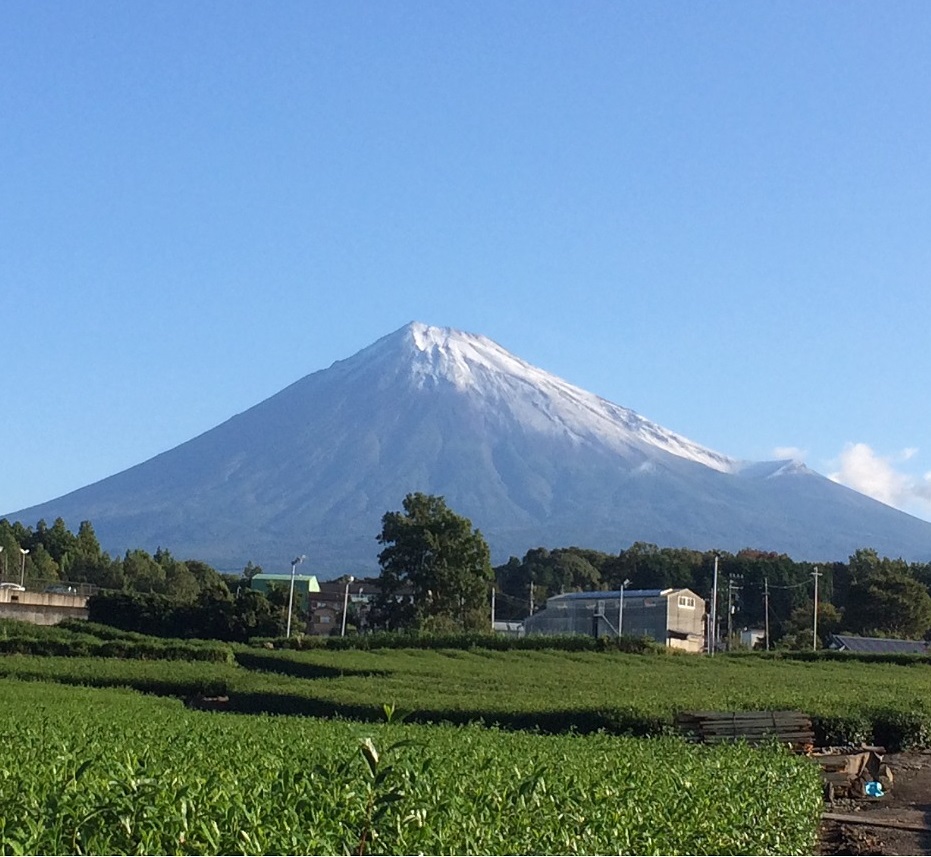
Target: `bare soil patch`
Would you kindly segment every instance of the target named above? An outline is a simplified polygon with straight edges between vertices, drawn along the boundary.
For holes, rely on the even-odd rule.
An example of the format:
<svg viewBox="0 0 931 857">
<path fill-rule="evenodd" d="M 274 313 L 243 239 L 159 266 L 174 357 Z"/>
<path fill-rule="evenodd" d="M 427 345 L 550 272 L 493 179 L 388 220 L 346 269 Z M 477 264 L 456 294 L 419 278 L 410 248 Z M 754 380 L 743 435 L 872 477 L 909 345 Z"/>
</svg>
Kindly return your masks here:
<svg viewBox="0 0 931 857">
<path fill-rule="evenodd" d="M 847 798 L 835 800 L 833 804 L 825 804 L 825 813 L 852 817 L 851 820 L 823 819 L 820 831 L 818 854 L 823 855 L 931 855 L 931 750 L 886 754 L 882 760 L 891 767 L 894 778 L 892 788 L 881 798 Z"/>
</svg>

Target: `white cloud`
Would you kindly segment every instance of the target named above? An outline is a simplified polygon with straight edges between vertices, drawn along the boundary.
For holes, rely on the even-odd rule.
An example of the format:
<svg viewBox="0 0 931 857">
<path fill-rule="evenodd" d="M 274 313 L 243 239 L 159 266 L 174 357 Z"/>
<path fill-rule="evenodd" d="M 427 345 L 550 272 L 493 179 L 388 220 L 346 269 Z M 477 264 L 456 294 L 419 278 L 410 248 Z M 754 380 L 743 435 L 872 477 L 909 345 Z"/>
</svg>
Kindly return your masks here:
<svg viewBox="0 0 931 857">
<path fill-rule="evenodd" d="M 778 460 L 789 459 L 796 461 L 804 461 L 807 456 L 807 451 L 793 446 L 783 446 L 774 448 L 773 453 L 774 458 Z"/>
<path fill-rule="evenodd" d="M 893 456 L 884 456 L 877 453 L 866 443 L 847 443 L 835 463 L 838 468 L 836 472 L 829 474 L 829 478 L 894 507 L 926 519 L 931 518 L 931 472 L 921 476 L 910 474 L 899 469 L 898 465 L 913 458 L 917 452 L 917 448 L 908 448 Z"/>
</svg>

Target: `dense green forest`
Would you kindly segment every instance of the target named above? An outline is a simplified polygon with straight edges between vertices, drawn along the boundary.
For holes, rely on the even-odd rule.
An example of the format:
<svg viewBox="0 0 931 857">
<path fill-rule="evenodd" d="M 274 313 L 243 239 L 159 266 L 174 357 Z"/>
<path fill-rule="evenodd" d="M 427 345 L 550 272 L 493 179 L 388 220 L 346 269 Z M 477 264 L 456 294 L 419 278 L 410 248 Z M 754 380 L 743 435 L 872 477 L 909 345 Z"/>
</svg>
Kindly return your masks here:
<svg viewBox="0 0 931 857">
<path fill-rule="evenodd" d="M 74 535 L 59 517 L 50 528 L 43 520 L 34 528 L 0 519 L 0 572 L 3 580 L 43 588 L 64 580 L 92 596 L 88 604 L 91 619 L 134 631 L 169 637 L 196 637 L 243 641 L 253 636 L 274 636 L 279 633 L 286 604 L 286 592 L 277 589 L 266 596 L 249 588 L 249 579 L 262 569 L 248 564 L 239 575 L 222 575 L 200 560 L 180 560 L 161 548 L 152 555 L 143 550 L 127 550 L 124 556 L 114 558 L 102 550 L 91 523 L 84 521 Z"/>
<path fill-rule="evenodd" d="M 747 549 L 734 553 L 662 547 L 639 542 L 614 555 L 580 547 L 549 549 L 537 547 L 494 568 L 488 578 L 482 559 L 475 565 L 485 593 L 496 590 L 496 618 L 520 619 L 543 606 L 547 597 L 572 590 L 617 590 L 624 581 L 629 589 L 685 587 L 710 600 L 716 556 L 719 564 L 718 611 L 736 635 L 742 627 L 764 628 L 767 599 L 771 640 L 784 646 L 811 647 L 815 571 L 819 572 L 819 636 L 824 640 L 836 632 L 921 639 L 931 630 L 931 563 L 913 563 L 881 556 L 867 546 L 855 552 L 846 562 L 800 563 L 785 555 Z M 115 558 L 102 550 L 91 523 L 83 521 L 75 534 L 58 518 L 50 527 L 42 520 L 33 528 L 0 519 L 0 572 L 4 581 L 46 585 L 59 581 L 93 586 L 98 590 L 96 620 L 134 622 L 130 629 L 170 636 L 200 636 L 235 639 L 279 634 L 286 602 L 284 591 L 272 591 L 268 598 L 248 588 L 251 577 L 262 570 L 248 562 L 239 574 L 222 574 L 198 559 L 179 559 L 161 547 L 153 555 L 137 548 Z M 440 504 L 438 516 L 467 544 L 481 540 L 480 534 Z M 393 550 L 424 535 L 408 525 L 400 543 L 396 533 L 383 541 Z M 398 586 L 396 568 L 383 561 L 382 579 L 390 573 L 393 588 Z M 411 575 L 411 582 L 426 589 L 431 585 Z M 397 513 L 387 513 L 386 523 L 397 522 Z M 396 555 L 386 549 L 382 558 Z M 424 532 L 434 525 L 427 519 Z M 472 612 L 468 627 L 475 625 Z"/>
</svg>

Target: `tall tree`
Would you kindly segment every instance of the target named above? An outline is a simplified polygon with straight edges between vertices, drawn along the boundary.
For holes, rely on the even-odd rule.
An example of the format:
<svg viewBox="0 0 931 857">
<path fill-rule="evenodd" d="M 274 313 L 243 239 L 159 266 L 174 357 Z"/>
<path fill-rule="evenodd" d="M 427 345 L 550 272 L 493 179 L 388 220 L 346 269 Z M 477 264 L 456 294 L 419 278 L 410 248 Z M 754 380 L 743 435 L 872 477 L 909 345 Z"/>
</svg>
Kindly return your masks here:
<svg viewBox="0 0 931 857">
<path fill-rule="evenodd" d="M 601 568 L 609 559 L 608 555 L 595 551 L 574 547 L 549 550 L 541 546 L 528 551 L 522 560 L 513 557 L 505 564 L 494 569 L 498 591 L 504 599 L 498 601 L 497 613 L 501 618 L 510 619 L 522 618 L 528 614 L 531 594 L 535 606 L 540 607 L 549 597 L 566 592 L 604 589 Z"/>
<path fill-rule="evenodd" d="M 88 582 L 102 585 L 109 580 L 107 571 L 113 563 L 110 557 L 103 553 L 91 523 L 85 520 L 80 523 L 73 549 L 69 556 L 67 571 L 63 575 L 66 579 L 78 582 Z"/>
<path fill-rule="evenodd" d="M 493 576 L 489 548 L 479 530 L 473 529 L 471 521 L 450 511 L 442 497 L 413 492 L 405 497 L 402 511 L 387 512 L 383 517 L 378 542 L 386 547 L 379 553 L 381 594 L 376 605 L 376 613 L 389 628 L 427 630 L 474 630 L 488 628 L 487 597 Z"/>
<path fill-rule="evenodd" d="M 931 627 L 931 599 L 925 586 L 904 570 L 896 566 L 897 561 L 880 561 L 879 567 L 859 574 L 850 585 L 843 623 L 845 629 L 859 634 L 888 636 L 915 639 L 923 637 Z"/>
<path fill-rule="evenodd" d="M 34 583 L 43 583 L 60 579 L 59 574 L 59 566 L 43 544 L 39 543 L 27 556 L 25 565 L 26 575 L 26 580 Z"/>
<path fill-rule="evenodd" d="M 127 550 L 122 562 L 123 573 L 128 587 L 137 592 L 145 592 L 164 593 L 166 589 L 166 576 L 164 568 L 149 554 L 145 550 L 137 549 L 132 551 Z"/>
</svg>

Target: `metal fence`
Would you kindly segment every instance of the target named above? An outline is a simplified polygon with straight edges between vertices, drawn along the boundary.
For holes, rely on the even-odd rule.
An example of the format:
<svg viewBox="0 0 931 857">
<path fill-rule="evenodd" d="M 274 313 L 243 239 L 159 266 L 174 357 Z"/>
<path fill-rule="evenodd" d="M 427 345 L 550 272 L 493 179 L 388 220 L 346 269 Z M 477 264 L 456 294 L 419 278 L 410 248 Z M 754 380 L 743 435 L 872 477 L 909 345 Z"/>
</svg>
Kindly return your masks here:
<svg viewBox="0 0 931 857">
<path fill-rule="evenodd" d="M 98 593 L 101 589 L 97 585 L 81 582 L 76 582 L 53 579 L 31 579 L 27 577 L 21 585 L 19 575 L 8 575 L 0 581 L 0 582 L 17 586 L 23 585 L 25 591 L 37 593 L 48 593 L 78 595 L 84 597 L 89 597 Z"/>
</svg>

